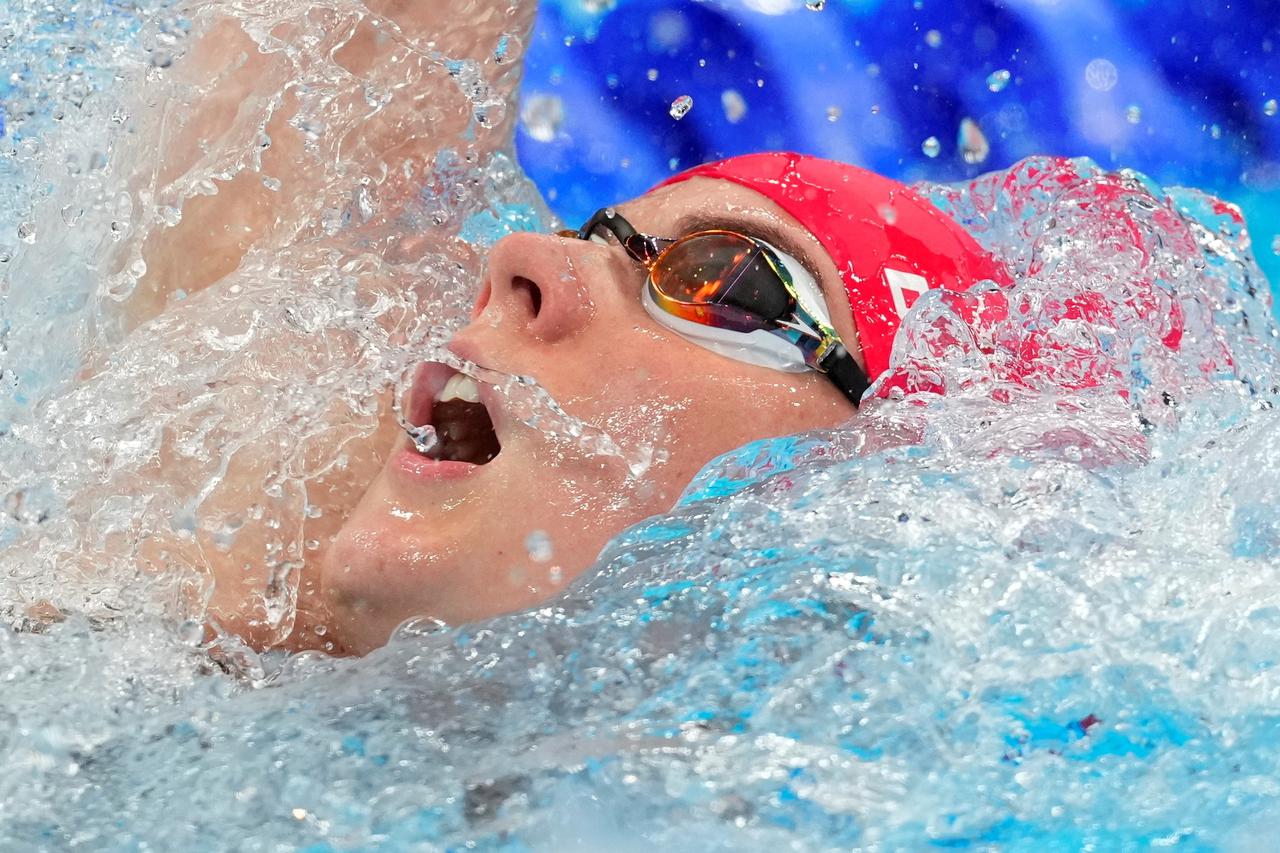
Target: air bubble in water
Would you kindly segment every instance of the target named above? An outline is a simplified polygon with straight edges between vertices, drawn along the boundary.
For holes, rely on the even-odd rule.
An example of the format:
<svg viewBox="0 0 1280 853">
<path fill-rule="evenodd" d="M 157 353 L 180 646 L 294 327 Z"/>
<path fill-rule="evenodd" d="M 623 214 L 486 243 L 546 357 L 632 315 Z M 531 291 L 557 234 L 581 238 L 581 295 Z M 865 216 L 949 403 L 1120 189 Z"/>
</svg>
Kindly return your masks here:
<svg viewBox="0 0 1280 853">
<path fill-rule="evenodd" d="M 1006 69 L 1000 69 L 991 73 L 986 80 L 986 84 L 989 90 L 994 93 L 998 93 L 1006 88 L 1011 79 L 1011 72 Z"/>
<path fill-rule="evenodd" d="M 22 222 L 17 227 L 17 236 L 23 242 L 29 244 L 35 243 L 36 239 L 36 225 L 32 222 Z"/>
<path fill-rule="evenodd" d="M 657 80 L 659 76 L 659 71 L 655 68 L 649 68 L 646 73 L 646 76 L 649 81 L 652 82 Z"/>
<path fill-rule="evenodd" d="M 556 138 L 564 119 L 564 105 L 559 95 L 537 94 L 526 99 L 520 114 L 521 123 L 530 137 L 539 142 L 551 142 Z"/>
<path fill-rule="evenodd" d="M 680 120 L 690 111 L 693 105 L 693 99 L 688 95 L 681 95 L 672 102 L 669 113 L 673 119 Z"/>
<path fill-rule="evenodd" d="M 939 140 L 934 136 L 929 136 L 922 144 L 921 148 L 923 153 L 928 157 L 932 159 L 937 157 L 941 150 L 941 145 Z"/>
<path fill-rule="evenodd" d="M 1266 101 L 1263 106 L 1263 111 L 1266 116 L 1275 116 L 1280 110 L 1280 104 L 1275 97 Z"/>
<path fill-rule="evenodd" d="M 726 119 L 732 124 L 738 123 L 745 115 L 747 111 L 747 105 L 742 95 L 735 89 L 728 89 L 721 92 L 721 103 Z"/>
<path fill-rule="evenodd" d="M 926 33 L 925 38 L 926 43 L 929 47 L 934 48 L 940 47 L 943 41 L 943 37 L 940 31 L 936 29 L 931 29 Z"/>
<path fill-rule="evenodd" d="M 529 557 L 533 562 L 544 563 L 550 561 L 553 555 L 553 551 L 551 538 L 545 530 L 537 529 L 530 532 L 526 538 L 524 544 Z"/>
<path fill-rule="evenodd" d="M 836 122 L 840 117 L 842 113 L 841 109 L 838 106 L 833 105 L 826 107 L 826 117 L 829 122 Z"/>
<path fill-rule="evenodd" d="M 1126 109 L 1126 120 L 1131 124 L 1135 125 L 1140 123 L 1142 114 L 1141 109 L 1138 105 L 1129 105 Z"/>
<path fill-rule="evenodd" d="M 1274 254 L 1280 255 L 1280 234 L 1276 234 L 1273 238 L 1271 242 L 1271 248 Z"/>
<path fill-rule="evenodd" d="M 822 11 L 825 7 L 825 0 L 806 0 L 806 7 L 812 11 Z"/>
<path fill-rule="evenodd" d="M 990 152 L 989 142 L 983 133 L 977 122 L 967 117 L 962 120 L 959 128 L 957 138 L 957 145 L 965 162 L 972 165 L 981 164 L 986 160 Z"/>
</svg>

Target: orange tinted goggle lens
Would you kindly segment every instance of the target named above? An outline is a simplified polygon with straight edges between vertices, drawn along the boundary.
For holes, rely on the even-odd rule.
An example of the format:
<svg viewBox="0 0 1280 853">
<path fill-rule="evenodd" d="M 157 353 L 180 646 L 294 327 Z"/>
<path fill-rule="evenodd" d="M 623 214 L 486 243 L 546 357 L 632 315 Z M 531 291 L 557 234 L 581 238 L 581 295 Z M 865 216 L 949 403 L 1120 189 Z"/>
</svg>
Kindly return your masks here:
<svg viewBox="0 0 1280 853">
<path fill-rule="evenodd" d="M 737 327 L 748 325 L 758 326 L 788 314 L 791 298 L 761 247 L 745 236 L 727 232 L 709 232 L 682 239 L 665 250 L 650 270 L 650 280 L 663 308 L 683 318 L 711 325 Z"/>
</svg>

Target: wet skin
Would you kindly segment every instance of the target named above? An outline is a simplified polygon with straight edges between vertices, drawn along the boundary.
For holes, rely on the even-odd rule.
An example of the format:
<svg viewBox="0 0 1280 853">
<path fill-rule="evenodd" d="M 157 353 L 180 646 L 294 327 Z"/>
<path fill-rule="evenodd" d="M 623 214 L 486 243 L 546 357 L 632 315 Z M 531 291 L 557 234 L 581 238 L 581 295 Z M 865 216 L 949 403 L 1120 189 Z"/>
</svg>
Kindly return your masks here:
<svg viewBox="0 0 1280 853">
<path fill-rule="evenodd" d="M 320 584 L 331 638 L 360 654 L 383 644 L 399 622 L 421 614 L 453 625 L 530 607 L 551 598 L 589 567 L 609 539 L 631 524 L 669 509 L 698 470 L 713 457 L 754 440 L 840 424 L 855 411 L 827 379 L 816 372 L 790 374 L 726 359 L 682 339 L 648 317 L 639 298 L 646 273 L 617 246 L 522 232 L 507 237 L 494 246 L 473 318 L 449 345 L 454 352 L 485 367 L 534 377 L 574 416 L 604 429 L 624 447 L 647 441 L 664 448 L 670 456 L 634 480 L 619 459 L 598 457 L 527 427 L 505 411 L 502 396 L 481 387 L 502 450 L 489 464 L 478 466 L 425 464 L 404 435 L 340 531 L 322 566 Z M 859 353 L 852 318 L 837 270 L 817 240 L 769 199 L 730 182 L 700 178 L 651 192 L 618 208 L 640 231 L 673 237 L 706 227 L 732 227 L 762 238 L 804 262 L 823 288 L 835 328 L 854 354 Z M 525 542 L 534 532 L 545 533 L 551 544 L 551 559 L 534 561 Z"/>
</svg>

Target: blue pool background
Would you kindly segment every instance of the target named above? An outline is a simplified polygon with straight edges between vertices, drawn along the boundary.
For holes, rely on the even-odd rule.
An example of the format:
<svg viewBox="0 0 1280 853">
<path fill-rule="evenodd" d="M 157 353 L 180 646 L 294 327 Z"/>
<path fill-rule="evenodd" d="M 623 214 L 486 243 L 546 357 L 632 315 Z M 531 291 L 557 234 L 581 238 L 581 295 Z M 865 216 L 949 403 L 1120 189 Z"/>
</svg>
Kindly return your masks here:
<svg viewBox="0 0 1280 853">
<path fill-rule="evenodd" d="M 1272 282 L 1280 280 L 1280 259 L 1272 243 L 1280 238 L 1280 114 L 1268 115 L 1268 100 L 1280 98 L 1280 5 L 1272 0 L 1012 0 L 830 0 L 816 13 L 799 0 L 619 0 L 545 0 L 529 50 L 522 96 L 527 108 L 516 139 L 521 162 L 562 218 L 576 223 L 607 202 L 634 197 L 671 172 L 703 161 L 756 150 L 785 148 L 845 160 L 903 180 L 951 181 L 1002 168 L 1034 153 L 1090 157 L 1106 168 L 1136 168 L 1162 184 L 1198 186 L 1241 205 L 1250 223 L 1259 261 Z M 985 161 L 969 165 L 958 152 L 957 132 L 965 117 L 976 121 L 991 145 Z M 694 108 L 679 122 L 668 114 L 673 99 L 691 95 Z M 1006 87 L 993 93 L 987 78 L 1001 69 L 1011 73 Z M 937 157 L 926 156 L 921 145 L 932 136 L 941 143 Z M 724 95 L 747 110 L 733 122 Z M 542 112 L 530 116 L 527 104 L 542 95 Z"/>
</svg>

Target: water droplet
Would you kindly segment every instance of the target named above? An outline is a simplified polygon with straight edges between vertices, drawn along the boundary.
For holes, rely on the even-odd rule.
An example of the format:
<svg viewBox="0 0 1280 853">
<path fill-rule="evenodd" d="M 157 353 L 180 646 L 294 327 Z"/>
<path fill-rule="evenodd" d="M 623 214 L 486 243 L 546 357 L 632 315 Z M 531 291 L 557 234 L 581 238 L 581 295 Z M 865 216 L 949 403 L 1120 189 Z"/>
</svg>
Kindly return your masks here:
<svg viewBox="0 0 1280 853">
<path fill-rule="evenodd" d="M 998 93 L 1006 88 L 1011 79 L 1011 72 L 1006 69 L 1000 69 L 991 73 L 986 80 L 986 84 L 989 90 L 994 93 Z"/>
<path fill-rule="evenodd" d="M 647 79 L 652 82 L 658 80 L 659 73 L 656 68 L 649 68 L 646 73 Z"/>
<path fill-rule="evenodd" d="M 581 0 L 583 9 L 590 14 L 600 14 L 611 11 L 617 6 L 617 0 Z"/>
<path fill-rule="evenodd" d="M 840 117 L 842 113 L 841 109 L 838 106 L 833 105 L 826 107 L 826 117 L 829 122 L 836 122 Z"/>
<path fill-rule="evenodd" d="M 704 68 L 706 67 L 707 63 L 705 58 L 699 58 L 698 63 L 699 67 Z"/>
<path fill-rule="evenodd" d="M 537 529 L 529 533 L 525 540 L 524 544 L 530 559 L 535 562 L 542 563 L 550 561 L 553 555 L 552 540 L 545 530 Z"/>
<path fill-rule="evenodd" d="M 203 642 L 205 634 L 205 626 L 200 620 L 185 620 L 178 628 L 178 639 L 184 644 L 192 646 L 196 646 Z"/>
<path fill-rule="evenodd" d="M 1089 62 L 1085 69 L 1085 75 L 1086 83 L 1092 88 L 1098 91 L 1110 91 L 1116 84 L 1118 80 L 1118 70 L 1112 62 L 1103 58 L 1095 58 Z"/>
<path fill-rule="evenodd" d="M 1213 139 L 1220 139 L 1222 136 L 1222 128 L 1217 124 L 1215 123 L 1210 126 L 1209 130 L 1210 134 Z"/>
<path fill-rule="evenodd" d="M 1126 120 L 1131 124 L 1139 124 L 1141 120 L 1141 108 L 1137 105 L 1129 105 L 1126 109 Z"/>
<path fill-rule="evenodd" d="M 825 7 L 825 0 L 806 0 L 806 6 L 809 10 L 817 12 L 822 11 Z"/>
<path fill-rule="evenodd" d="M 558 95 L 536 94 L 526 99 L 522 107 L 520 116 L 522 125 L 530 137 L 539 142 L 551 142 L 556 138 L 564 119 L 564 109 L 562 100 Z"/>
<path fill-rule="evenodd" d="M 32 244 L 36 242 L 36 225 L 32 222 L 22 222 L 17 227 L 17 235 L 20 240 L 25 243 Z"/>
<path fill-rule="evenodd" d="M 1266 101 L 1263 106 L 1263 111 L 1266 116 L 1275 116 L 1280 110 L 1280 104 L 1275 97 Z"/>
<path fill-rule="evenodd" d="M 726 118 L 731 124 L 735 124 L 742 120 L 747 111 L 747 104 L 741 93 L 734 89 L 727 89 L 721 93 L 721 104 Z"/>
<path fill-rule="evenodd" d="M 921 148 L 923 153 L 930 158 L 936 158 L 939 154 L 941 150 L 941 145 L 939 140 L 934 136 L 929 136 L 922 144 Z"/>
<path fill-rule="evenodd" d="M 566 47 L 570 47 L 574 44 L 575 38 L 572 34 L 564 36 L 563 42 Z"/>
<path fill-rule="evenodd" d="M 926 43 L 929 47 L 934 48 L 940 47 L 943 41 L 943 37 L 940 31 L 936 29 L 931 29 L 926 33 L 925 38 Z"/>
<path fill-rule="evenodd" d="M 984 163 L 990 152 L 989 142 L 983 133 L 977 122 L 967 117 L 961 121 L 957 136 L 957 145 L 965 162 L 972 165 Z"/>
<path fill-rule="evenodd" d="M 681 95 L 672 102 L 669 113 L 673 119 L 680 120 L 690 111 L 693 105 L 693 99 L 688 95 Z"/>
</svg>

